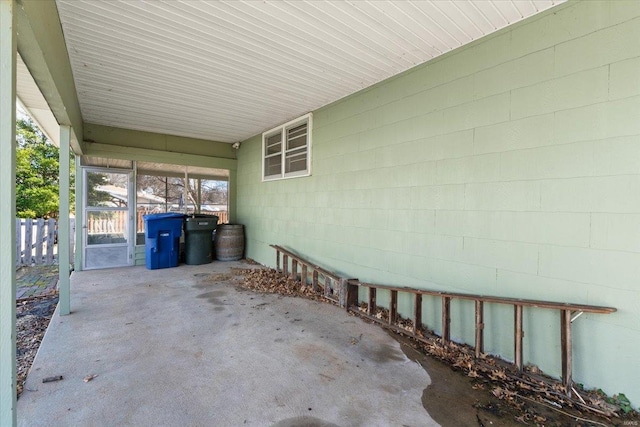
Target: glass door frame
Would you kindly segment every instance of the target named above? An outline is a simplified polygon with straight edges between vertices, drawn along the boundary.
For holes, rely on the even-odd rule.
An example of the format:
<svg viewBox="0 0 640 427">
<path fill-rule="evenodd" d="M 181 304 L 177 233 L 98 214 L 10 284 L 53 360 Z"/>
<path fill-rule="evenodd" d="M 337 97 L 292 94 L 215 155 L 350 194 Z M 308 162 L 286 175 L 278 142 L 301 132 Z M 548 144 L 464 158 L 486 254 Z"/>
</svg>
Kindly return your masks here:
<svg viewBox="0 0 640 427">
<path fill-rule="evenodd" d="M 89 270 L 110 267 L 95 267 L 87 266 L 87 249 L 94 247 L 101 247 L 105 248 L 118 247 L 127 247 L 127 252 L 126 258 L 128 263 L 121 265 L 115 265 L 112 267 L 121 267 L 133 265 L 134 261 L 133 257 L 135 240 L 136 237 L 133 211 L 135 210 L 135 175 L 133 169 L 100 168 L 101 167 L 82 167 L 83 190 L 82 195 L 82 207 L 83 211 L 82 220 L 82 258 L 83 270 Z M 122 174 L 127 176 L 127 208 L 125 209 L 118 207 L 104 207 L 88 206 L 88 194 L 89 190 L 88 179 L 88 173 L 105 173 Z M 127 243 L 112 243 L 96 245 L 88 243 L 88 224 L 90 212 L 105 212 L 103 211 L 123 212 L 127 212 Z"/>
</svg>

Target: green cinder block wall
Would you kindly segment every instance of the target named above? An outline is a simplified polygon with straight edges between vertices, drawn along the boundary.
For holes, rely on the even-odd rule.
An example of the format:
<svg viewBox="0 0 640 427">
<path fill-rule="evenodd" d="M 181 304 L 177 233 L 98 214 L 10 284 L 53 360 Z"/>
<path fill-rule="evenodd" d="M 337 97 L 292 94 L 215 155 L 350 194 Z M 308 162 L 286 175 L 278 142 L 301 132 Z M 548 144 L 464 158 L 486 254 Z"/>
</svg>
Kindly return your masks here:
<svg viewBox="0 0 640 427">
<path fill-rule="evenodd" d="M 261 135 L 243 142 L 238 154 L 238 221 L 246 226 L 247 256 L 274 267 L 275 254 L 268 244 L 281 244 L 332 270 L 370 282 L 503 296 L 614 306 L 619 311 L 611 315 L 584 315 L 574 322 L 574 379 L 586 386 L 600 387 L 610 394 L 623 392 L 639 406 L 640 303 L 640 1 L 571 1 L 314 112 L 312 176 L 261 183 Z M 558 313 L 533 309 L 525 311 L 525 360 L 556 376 L 560 375 L 560 338 Z M 513 359 L 512 309 L 492 306 L 486 311 L 486 350 Z M 453 305 L 452 338 L 473 343 L 473 307 L 457 302 Z M 425 321 L 438 332 L 438 302 L 425 300 Z M 409 304 L 401 304 L 401 311 L 410 314 Z"/>
</svg>

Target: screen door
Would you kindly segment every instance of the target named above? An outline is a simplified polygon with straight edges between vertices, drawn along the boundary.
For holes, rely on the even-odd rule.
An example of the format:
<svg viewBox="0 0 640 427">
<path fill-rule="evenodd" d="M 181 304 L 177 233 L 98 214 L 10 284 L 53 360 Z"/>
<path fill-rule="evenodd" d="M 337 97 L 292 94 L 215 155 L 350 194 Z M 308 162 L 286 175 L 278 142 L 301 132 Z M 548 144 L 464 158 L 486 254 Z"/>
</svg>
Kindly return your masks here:
<svg viewBox="0 0 640 427">
<path fill-rule="evenodd" d="M 134 204 L 132 198 L 132 171 L 115 171 L 111 169 L 84 169 L 84 221 L 83 225 L 84 257 L 84 269 L 94 269 L 127 266 L 132 264 L 132 216 L 131 209 Z"/>
</svg>

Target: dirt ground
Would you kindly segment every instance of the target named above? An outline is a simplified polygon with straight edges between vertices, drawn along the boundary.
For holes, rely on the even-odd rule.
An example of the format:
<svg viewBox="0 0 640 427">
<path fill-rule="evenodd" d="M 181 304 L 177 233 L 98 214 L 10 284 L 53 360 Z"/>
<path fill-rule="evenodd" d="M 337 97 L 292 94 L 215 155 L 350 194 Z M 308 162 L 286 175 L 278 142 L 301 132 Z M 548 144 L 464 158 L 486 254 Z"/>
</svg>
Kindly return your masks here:
<svg viewBox="0 0 640 427">
<path fill-rule="evenodd" d="M 17 367 L 17 393 L 18 397 L 22 393 L 23 385 L 40 345 L 57 304 L 58 298 L 57 294 L 40 297 L 30 298 L 16 302 L 16 333 Z"/>
</svg>

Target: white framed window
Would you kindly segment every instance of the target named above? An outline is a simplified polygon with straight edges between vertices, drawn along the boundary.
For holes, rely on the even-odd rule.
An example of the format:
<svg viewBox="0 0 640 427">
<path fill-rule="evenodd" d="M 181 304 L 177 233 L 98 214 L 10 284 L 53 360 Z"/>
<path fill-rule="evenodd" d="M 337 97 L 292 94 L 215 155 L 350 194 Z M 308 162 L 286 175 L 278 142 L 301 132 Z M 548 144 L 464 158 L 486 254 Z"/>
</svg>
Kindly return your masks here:
<svg viewBox="0 0 640 427">
<path fill-rule="evenodd" d="M 263 133 L 262 138 L 262 155 L 263 181 L 278 179 L 307 176 L 311 175 L 311 145 L 312 113 L 300 117 Z"/>
</svg>

